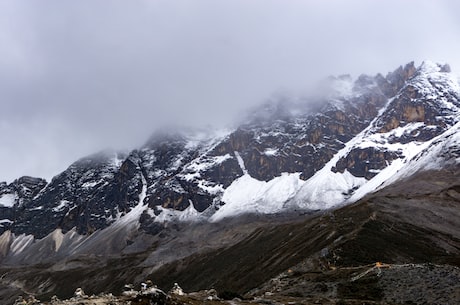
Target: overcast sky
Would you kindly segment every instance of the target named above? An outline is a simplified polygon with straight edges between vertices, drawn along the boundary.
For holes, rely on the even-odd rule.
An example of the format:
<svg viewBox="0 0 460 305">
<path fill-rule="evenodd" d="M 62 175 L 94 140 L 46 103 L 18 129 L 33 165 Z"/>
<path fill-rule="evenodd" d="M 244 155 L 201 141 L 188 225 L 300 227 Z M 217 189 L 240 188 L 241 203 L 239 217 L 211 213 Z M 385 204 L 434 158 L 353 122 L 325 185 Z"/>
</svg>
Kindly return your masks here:
<svg viewBox="0 0 460 305">
<path fill-rule="evenodd" d="M 355 77 L 362 73 L 386 73 L 412 60 L 419 64 L 425 59 L 450 63 L 455 73 L 460 70 L 460 1 L 387 0 L 383 1 L 356 0 L 314 1 L 278 0 L 166 0 L 162 1 L 146 0 L 115 1 L 103 0 L 49 0 L 0 0 L 0 181 L 11 181 L 23 175 L 41 176 L 49 179 L 79 158 L 105 148 L 133 148 L 141 145 L 157 126 L 170 123 L 189 124 L 223 124 L 236 116 L 241 109 L 261 102 L 277 91 L 301 92 L 326 75 L 348 73 Z"/>
</svg>

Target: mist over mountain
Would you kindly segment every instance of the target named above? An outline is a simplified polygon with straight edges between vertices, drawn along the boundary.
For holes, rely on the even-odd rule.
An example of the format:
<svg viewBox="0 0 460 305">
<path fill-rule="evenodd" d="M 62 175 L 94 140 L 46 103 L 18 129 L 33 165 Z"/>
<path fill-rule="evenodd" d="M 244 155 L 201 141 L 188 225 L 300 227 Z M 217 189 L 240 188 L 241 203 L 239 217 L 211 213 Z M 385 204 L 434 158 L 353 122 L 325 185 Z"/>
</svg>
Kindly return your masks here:
<svg viewBox="0 0 460 305">
<path fill-rule="evenodd" d="M 331 75 L 349 74 L 355 79 L 362 73 L 373 75 L 413 60 L 419 65 L 428 58 L 436 62 L 448 62 L 457 74 L 460 68 L 458 57 L 460 26 L 456 12 L 460 9 L 457 1 L 388 1 L 376 3 L 360 0 L 305 1 L 239 0 L 224 1 L 198 0 L 188 3 L 181 1 L 139 1 L 127 3 L 120 1 L 63 1 L 47 0 L 36 3 L 20 0 L 4 0 L 0 5 L 0 95 L 1 104 L 0 121 L 1 146 L 0 153 L 0 180 L 11 182 L 18 177 L 26 175 L 51 178 L 66 169 L 74 160 L 105 148 L 132 149 L 143 144 L 153 130 L 169 123 L 198 126 L 227 124 L 244 109 L 258 105 L 274 92 L 285 92 L 297 96 L 307 96 L 314 83 Z"/>
<path fill-rule="evenodd" d="M 385 74 L 329 77 L 321 86 L 321 94 L 301 98 L 284 95 L 253 108 L 237 127 L 224 129 L 198 128 L 156 130 L 139 148 L 129 151 L 106 150 L 78 159 L 50 181 L 26 176 L 18 178 L 11 183 L 0 183 L 0 296 L 11 303 L 18 295 L 31 295 L 46 301 L 56 294 L 59 298 L 70 298 L 78 287 L 91 294 L 108 293 L 121 294 L 125 284 L 151 281 L 168 291 L 176 281 L 187 291 L 202 291 L 179 300 L 171 297 L 163 302 L 188 302 L 208 297 L 208 289 L 215 289 L 224 295 L 245 296 L 245 301 L 258 304 L 275 301 L 314 302 L 321 300 L 326 304 L 365 302 L 389 304 L 416 303 L 444 304 L 458 301 L 460 254 L 459 218 L 460 182 L 460 86 L 449 65 L 426 61 L 418 65 L 411 61 Z M 145 294 L 131 292 L 136 298 Z"/>
</svg>

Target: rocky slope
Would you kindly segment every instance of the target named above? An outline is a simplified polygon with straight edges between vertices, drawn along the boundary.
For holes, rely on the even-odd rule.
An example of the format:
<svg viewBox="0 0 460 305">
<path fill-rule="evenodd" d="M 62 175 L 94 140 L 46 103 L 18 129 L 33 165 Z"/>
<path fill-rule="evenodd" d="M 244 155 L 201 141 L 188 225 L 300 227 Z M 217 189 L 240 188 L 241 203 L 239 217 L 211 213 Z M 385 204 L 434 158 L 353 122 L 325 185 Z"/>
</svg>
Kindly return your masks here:
<svg viewBox="0 0 460 305">
<path fill-rule="evenodd" d="M 13 267 L 3 266 L 0 270 L 4 287 L 1 291 L 2 299 L 7 299 L 7 290 L 12 296 L 33 292 L 38 299 L 46 300 L 55 294 L 60 298 L 71 297 L 76 287 L 82 287 L 88 295 L 111 291 L 115 294 L 120 294 L 125 283 L 139 284 L 149 278 L 167 291 L 177 282 L 188 292 L 214 288 L 220 293 L 243 296 L 247 299 L 233 302 L 259 304 L 292 302 L 302 304 L 319 302 L 325 304 L 457 304 L 460 300 L 459 290 L 460 266 L 459 202 L 460 190 L 458 177 L 460 168 L 458 164 L 447 169 L 418 169 L 414 174 L 395 184 L 391 184 L 358 202 L 336 210 L 295 217 L 260 219 L 249 218 L 215 228 L 209 223 L 180 228 L 171 228 L 148 249 L 115 257 L 84 255 L 62 259 L 58 262 L 34 266 Z M 176 304 L 208 302 L 216 304 L 217 300 L 194 299 L 193 295 L 179 299 Z M 175 252 L 186 251 L 180 259 L 167 260 Z"/>
</svg>

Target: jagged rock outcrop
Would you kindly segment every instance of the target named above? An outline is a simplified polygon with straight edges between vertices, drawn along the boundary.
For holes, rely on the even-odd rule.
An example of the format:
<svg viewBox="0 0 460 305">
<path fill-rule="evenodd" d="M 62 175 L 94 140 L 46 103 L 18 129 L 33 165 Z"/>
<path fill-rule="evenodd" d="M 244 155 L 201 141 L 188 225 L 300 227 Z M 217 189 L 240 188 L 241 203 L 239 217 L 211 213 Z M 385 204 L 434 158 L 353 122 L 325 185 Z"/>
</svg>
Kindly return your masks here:
<svg viewBox="0 0 460 305">
<path fill-rule="evenodd" d="M 375 176 L 381 170 L 387 166 L 389 162 L 393 161 L 399 157 L 398 153 L 393 151 L 376 149 L 372 147 L 362 148 L 364 149 L 357 148 L 353 149 L 346 157 L 340 159 L 336 164 L 332 171 L 342 173 L 346 170 L 356 177 L 363 177 L 369 180 Z"/>
<path fill-rule="evenodd" d="M 386 167 L 394 160 L 412 154 L 409 148 L 405 152 L 403 146 L 412 143 L 426 143 L 443 133 L 457 123 L 459 119 L 460 100 L 457 81 L 448 73 L 450 69 L 446 66 L 427 62 L 421 65 L 418 69 L 414 69 L 412 64 L 397 70 L 389 78 L 402 86 L 398 92 L 390 101 L 384 112 L 373 122 L 367 132 L 369 139 L 367 144 L 361 143 L 338 161 L 333 169 L 342 172 L 346 169 L 355 176 L 370 179 Z"/>
</svg>

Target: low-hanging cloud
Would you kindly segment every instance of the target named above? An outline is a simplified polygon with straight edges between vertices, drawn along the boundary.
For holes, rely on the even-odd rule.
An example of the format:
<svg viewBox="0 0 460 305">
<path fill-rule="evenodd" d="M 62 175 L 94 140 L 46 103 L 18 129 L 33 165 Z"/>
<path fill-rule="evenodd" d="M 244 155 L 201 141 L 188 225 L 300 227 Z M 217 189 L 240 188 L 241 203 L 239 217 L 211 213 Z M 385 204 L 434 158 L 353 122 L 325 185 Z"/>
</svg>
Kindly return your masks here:
<svg viewBox="0 0 460 305">
<path fill-rule="evenodd" d="M 450 63 L 454 71 L 460 70 L 460 42 L 459 38 L 460 21 L 455 14 L 460 8 L 458 1 L 365 1 L 235 0 L 229 1 L 197 0 L 75 1 L 47 0 L 41 1 L 5 0 L 0 2 L 0 179 L 9 181 L 26 174 L 49 178 L 66 167 L 77 158 L 107 147 L 132 148 L 140 145 L 156 127 L 166 124 L 199 125 L 228 123 L 240 110 L 261 102 L 272 93 L 281 89 L 300 94 L 314 82 L 330 74 L 384 73 L 414 59 L 418 63 L 425 59 Z"/>
</svg>

